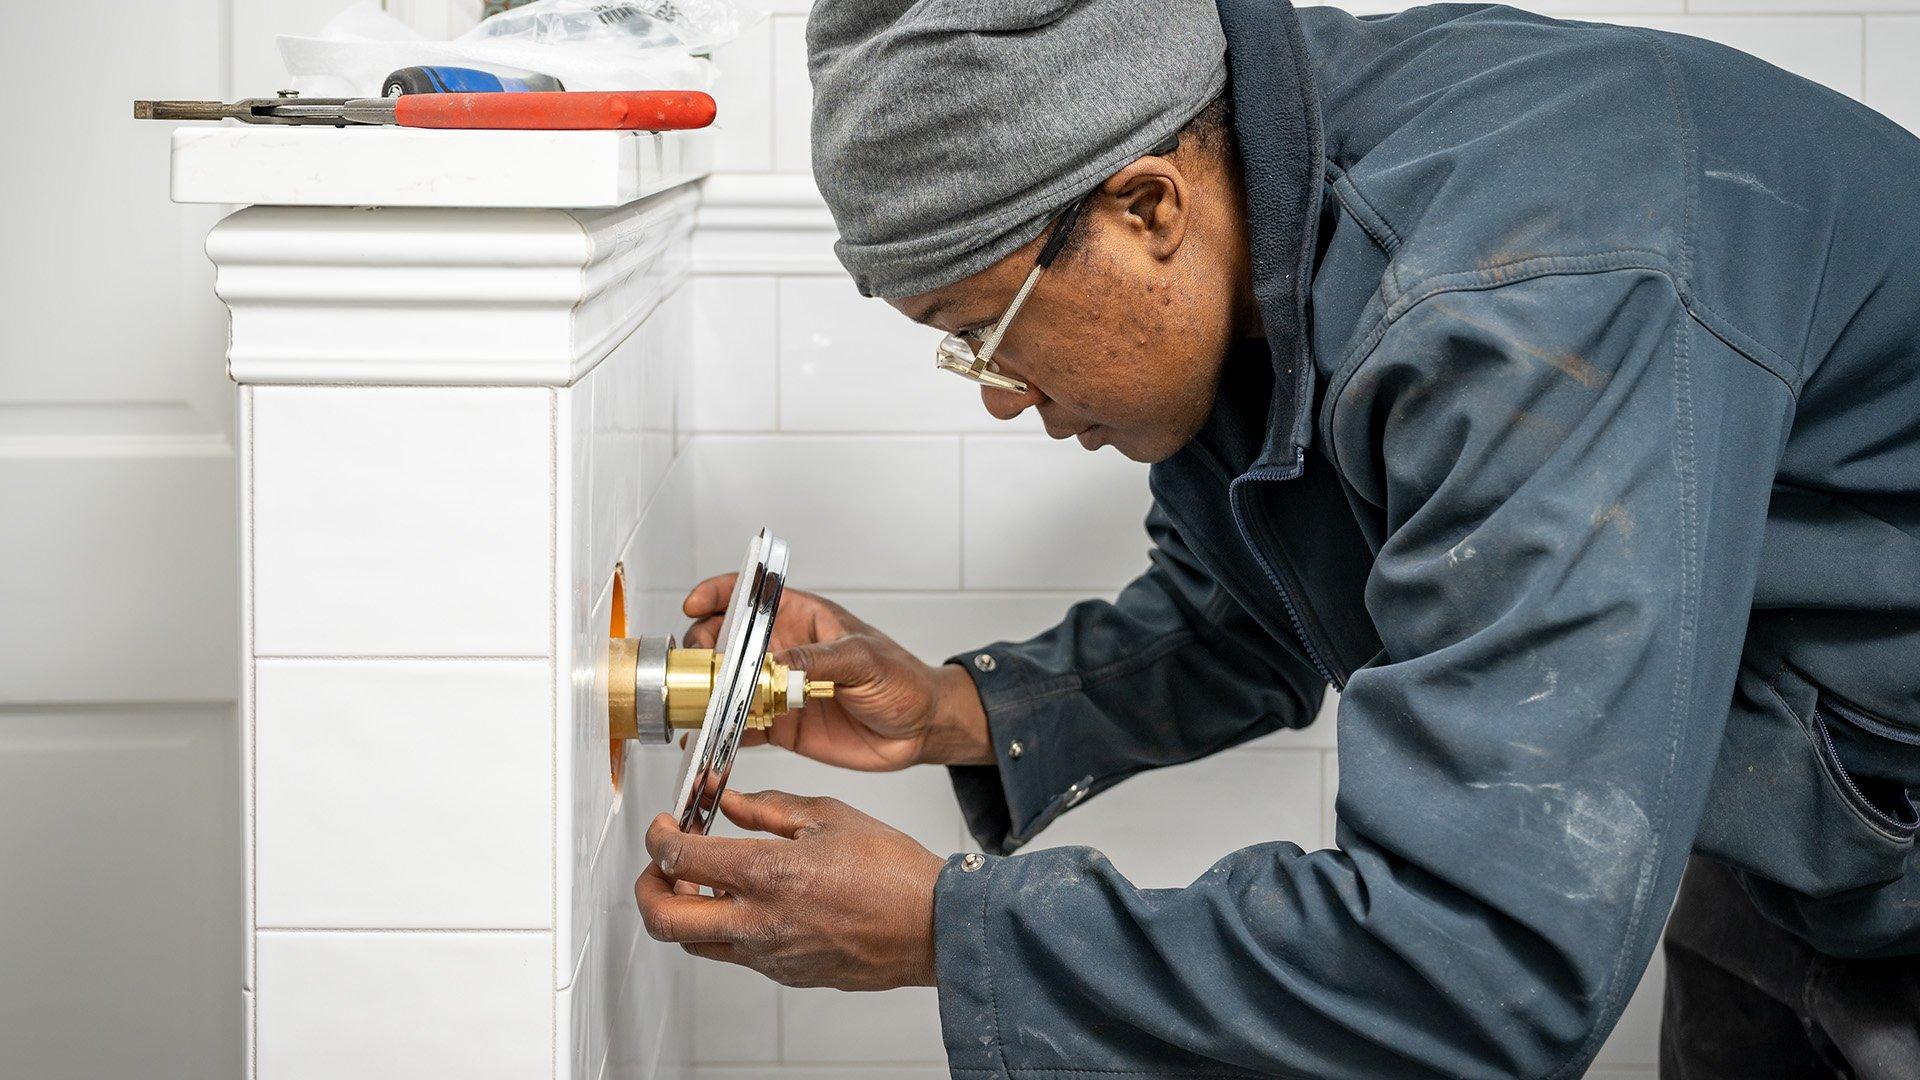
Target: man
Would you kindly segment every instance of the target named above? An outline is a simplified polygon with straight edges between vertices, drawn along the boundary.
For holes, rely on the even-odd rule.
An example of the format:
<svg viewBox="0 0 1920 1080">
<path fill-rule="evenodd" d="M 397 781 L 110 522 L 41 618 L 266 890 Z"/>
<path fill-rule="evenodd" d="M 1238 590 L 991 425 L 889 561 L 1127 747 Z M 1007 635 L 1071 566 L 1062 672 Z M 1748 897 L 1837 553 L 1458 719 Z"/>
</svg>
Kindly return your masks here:
<svg viewBox="0 0 1920 1080">
<path fill-rule="evenodd" d="M 822 761 L 868 770 L 945 763 L 982 854 L 940 857 L 843 805 L 774 793 L 728 798 L 727 815 L 772 839 L 691 838 L 657 822 L 638 896 L 653 935 L 796 985 L 935 985 L 955 1076 L 1580 1076 L 1619 1015 L 1672 908 L 1664 1076 L 1920 1075 L 1920 860 L 1913 852 L 1920 770 L 1920 273 L 1920 142 L 1864 107 L 1735 52 L 1683 37 L 1457 5 L 1368 19 L 1271 0 L 820 1 L 809 24 L 816 176 L 842 233 L 838 254 L 863 291 L 952 334 L 941 363 L 971 376 L 996 417 L 1037 409 L 1051 434 L 1151 462 L 1153 566 L 1113 603 L 1081 603 L 1052 632 L 927 667 L 829 601 L 790 593 L 778 642 L 844 691 L 776 724 L 772 741 Z M 1066 810 L 1128 776 L 1310 721 L 1328 683 L 1340 689 L 1338 847 L 1309 853 L 1278 840 L 1233 853 L 1183 890 L 1138 890 L 1086 848 L 1007 856 Z M 708 636 L 726 583 L 705 582 L 686 604 Z"/>
</svg>

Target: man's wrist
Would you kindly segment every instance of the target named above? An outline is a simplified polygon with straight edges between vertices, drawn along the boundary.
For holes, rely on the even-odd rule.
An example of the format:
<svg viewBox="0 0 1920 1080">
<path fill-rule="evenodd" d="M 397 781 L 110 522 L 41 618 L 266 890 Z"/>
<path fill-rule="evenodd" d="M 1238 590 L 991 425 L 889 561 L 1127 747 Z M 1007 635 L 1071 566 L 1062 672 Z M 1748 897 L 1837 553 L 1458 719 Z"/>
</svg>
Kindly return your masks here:
<svg viewBox="0 0 1920 1080">
<path fill-rule="evenodd" d="M 934 715 L 923 744 L 920 759 L 922 764 L 961 765 L 990 765 L 995 763 L 985 711 L 974 683 L 963 668 L 954 664 L 941 664 L 935 670 L 935 679 L 938 690 Z"/>
</svg>

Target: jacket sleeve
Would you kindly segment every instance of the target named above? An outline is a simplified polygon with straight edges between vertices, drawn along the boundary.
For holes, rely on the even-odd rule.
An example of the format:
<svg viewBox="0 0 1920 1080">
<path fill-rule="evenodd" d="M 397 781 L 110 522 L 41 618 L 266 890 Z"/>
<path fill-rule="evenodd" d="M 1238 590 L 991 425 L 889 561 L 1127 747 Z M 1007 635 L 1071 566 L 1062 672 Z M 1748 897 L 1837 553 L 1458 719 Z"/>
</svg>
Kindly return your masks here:
<svg viewBox="0 0 1920 1080">
<path fill-rule="evenodd" d="M 953 785 L 969 829 L 984 851 L 1010 854 L 1064 811 L 1090 795 L 1145 769 L 1193 760 L 1278 728 L 1304 726 L 1315 718 L 1326 686 L 1290 641 L 1283 646 L 1257 624 L 1198 564 L 1172 524 L 1156 505 L 1145 523 L 1153 545 L 1150 567 L 1112 602 L 1088 601 L 1075 605 L 1060 625 L 1024 643 L 997 643 L 950 659 L 972 675 L 986 711 L 997 765 L 951 767 Z"/>
<path fill-rule="evenodd" d="M 1138 890 L 1085 847 L 949 861 L 936 888 L 936 940 L 943 1029 L 958 1076 L 1185 1075 L 1579 1077 L 1636 986 L 1676 889 L 1702 809 L 1744 633 L 1771 479 L 1791 402 L 1784 385 L 1692 322 L 1666 276 L 1653 270 L 1596 266 L 1434 295 L 1404 308 L 1350 373 L 1335 373 L 1331 435 L 1344 475 L 1382 512 L 1388 529 L 1365 592 L 1384 650 L 1353 677 L 1340 702 L 1337 848 L 1311 852 L 1277 841 L 1231 853 L 1185 889 Z"/>
</svg>

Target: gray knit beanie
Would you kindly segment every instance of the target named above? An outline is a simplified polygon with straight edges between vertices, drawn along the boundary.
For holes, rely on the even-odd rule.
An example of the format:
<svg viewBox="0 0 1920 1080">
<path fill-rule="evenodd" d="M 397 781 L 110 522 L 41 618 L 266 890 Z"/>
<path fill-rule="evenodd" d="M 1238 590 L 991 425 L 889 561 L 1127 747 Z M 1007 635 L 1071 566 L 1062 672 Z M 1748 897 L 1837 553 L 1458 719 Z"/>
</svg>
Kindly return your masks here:
<svg viewBox="0 0 1920 1080">
<path fill-rule="evenodd" d="M 1213 0 L 816 0 L 806 31 L 813 90 L 812 149 L 814 176 L 841 232 L 835 251 L 863 294 L 894 298 L 928 292 L 984 269 L 1037 236 L 1053 214 L 1183 127 L 1225 89 L 1225 43 Z"/>
</svg>

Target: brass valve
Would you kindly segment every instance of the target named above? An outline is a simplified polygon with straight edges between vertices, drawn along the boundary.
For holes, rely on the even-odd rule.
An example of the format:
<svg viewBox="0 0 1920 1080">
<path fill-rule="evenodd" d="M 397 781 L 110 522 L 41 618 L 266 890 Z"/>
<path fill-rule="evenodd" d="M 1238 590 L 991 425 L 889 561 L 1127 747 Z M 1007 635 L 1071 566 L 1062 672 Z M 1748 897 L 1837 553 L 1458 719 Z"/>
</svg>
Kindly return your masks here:
<svg viewBox="0 0 1920 1080">
<path fill-rule="evenodd" d="M 609 732 L 613 739 L 638 739 L 651 742 L 668 742 L 672 730 L 700 728 L 721 667 L 722 657 L 712 649 L 678 648 L 672 636 L 611 639 L 608 664 Z M 833 697 L 836 688 L 830 680 L 807 680 L 805 671 L 794 670 L 767 657 L 761 665 L 746 722 L 750 729 L 770 728 L 776 716 L 801 708 L 807 700 Z"/>
</svg>

